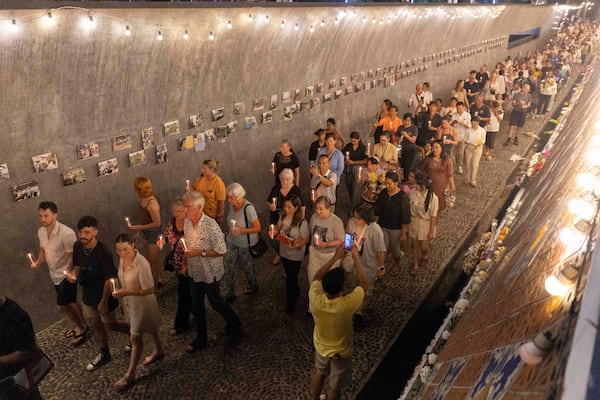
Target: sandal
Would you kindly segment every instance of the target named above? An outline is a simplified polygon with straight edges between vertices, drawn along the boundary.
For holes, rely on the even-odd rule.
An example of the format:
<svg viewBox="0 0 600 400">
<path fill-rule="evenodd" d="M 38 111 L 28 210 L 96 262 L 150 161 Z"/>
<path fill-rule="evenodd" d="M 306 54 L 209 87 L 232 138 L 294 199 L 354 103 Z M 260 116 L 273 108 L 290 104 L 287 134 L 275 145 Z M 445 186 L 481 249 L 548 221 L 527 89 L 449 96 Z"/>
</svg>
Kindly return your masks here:
<svg viewBox="0 0 600 400">
<path fill-rule="evenodd" d="M 75 334 L 72 337 L 70 344 L 73 347 L 77 347 L 84 343 L 87 339 L 87 336 L 89 331 L 89 327 L 85 327 L 87 328 L 81 333 L 79 335 Z"/>
<path fill-rule="evenodd" d="M 186 351 L 187 353 L 192 354 L 198 350 L 203 348 L 206 347 L 206 344 L 202 344 L 196 340 L 189 345 L 187 346 Z"/>
<path fill-rule="evenodd" d="M 114 385 L 117 390 L 124 390 L 128 389 L 134 385 L 135 383 L 135 378 L 131 379 L 125 378 L 127 377 L 122 377 L 122 378 L 117 381 L 116 381 Z"/>
<path fill-rule="evenodd" d="M 419 267 L 415 265 L 413 265 L 409 272 L 410 275 L 414 277 L 415 276 L 417 275 Z"/>
<path fill-rule="evenodd" d="M 76 334 L 76 328 L 75 328 L 68 330 L 64 331 L 64 337 L 67 338 L 71 338 L 75 336 Z"/>
<path fill-rule="evenodd" d="M 165 354 L 163 353 L 159 353 L 161 354 L 154 354 L 146 357 L 143 362 L 142 364 L 143 366 L 147 366 L 152 364 L 161 360 L 165 357 Z"/>
</svg>

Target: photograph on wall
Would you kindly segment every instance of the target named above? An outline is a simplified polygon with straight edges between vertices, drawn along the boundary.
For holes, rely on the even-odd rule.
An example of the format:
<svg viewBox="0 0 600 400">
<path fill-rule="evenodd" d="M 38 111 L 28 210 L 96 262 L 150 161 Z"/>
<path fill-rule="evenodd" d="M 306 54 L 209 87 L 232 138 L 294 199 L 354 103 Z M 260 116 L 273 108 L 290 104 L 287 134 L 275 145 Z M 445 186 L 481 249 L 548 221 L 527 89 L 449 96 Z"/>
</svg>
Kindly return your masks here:
<svg viewBox="0 0 600 400">
<path fill-rule="evenodd" d="M 316 93 L 319 94 L 323 92 L 323 83 L 317 83 L 316 88 Z"/>
<path fill-rule="evenodd" d="M 382 74 L 387 74 L 388 70 L 388 67 L 384 67 L 382 72 L 384 73 Z"/>
<path fill-rule="evenodd" d="M 288 106 L 286 107 L 284 107 L 283 114 L 283 120 L 286 121 L 291 121 L 292 119 L 292 113 L 293 115 L 292 107 Z"/>
<path fill-rule="evenodd" d="M 317 108 L 319 107 L 321 102 L 320 99 L 321 98 L 316 97 L 312 99 L 311 100 L 311 108 Z"/>
<path fill-rule="evenodd" d="M 238 120 L 235 120 L 228 123 L 227 122 L 228 135 L 238 133 L 239 130 L 238 125 Z"/>
<path fill-rule="evenodd" d="M 156 163 L 159 164 L 163 164 L 167 162 L 167 157 L 168 153 L 167 149 L 167 145 L 168 144 L 164 143 L 156 146 Z"/>
<path fill-rule="evenodd" d="M 363 85 L 363 90 L 369 90 L 371 89 L 371 85 L 370 82 L 364 82 Z"/>
<path fill-rule="evenodd" d="M 143 128 L 141 134 L 143 149 L 147 149 L 150 148 L 155 147 L 153 128 L 151 128 L 153 127 Z"/>
<path fill-rule="evenodd" d="M 272 113 L 271 111 L 267 111 L 269 112 L 262 113 L 262 124 L 271 123 L 272 121 Z"/>
<path fill-rule="evenodd" d="M 204 119 L 201 114 L 197 114 L 195 115 L 191 115 L 189 118 L 189 127 L 190 129 L 202 127 L 204 124 Z"/>
<path fill-rule="evenodd" d="M 361 73 L 360 71 L 360 75 L 359 79 L 361 80 L 364 80 L 366 78 L 366 74 L 363 70 Z"/>
<path fill-rule="evenodd" d="M 257 126 L 257 122 L 255 117 L 253 116 L 249 117 L 245 117 L 245 128 L 248 129 L 255 129 Z"/>
<path fill-rule="evenodd" d="M 212 112 L 212 121 L 216 121 L 220 120 L 224 118 L 224 107 L 220 107 L 222 108 L 213 109 Z"/>
<path fill-rule="evenodd" d="M 300 109 L 300 104 L 299 102 L 290 106 L 293 115 L 299 113 Z"/>
<path fill-rule="evenodd" d="M 263 110 L 264 106 L 264 102 L 262 98 L 258 98 L 253 100 L 253 110 L 255 111 L 259 110 Z"/>
<path fill-rule="evenodd" d="M 352 73 L 351 76 L 351 81 L 354 81 L 358 79 L 359 75 L 358 73 Z"/>
<path fill-rule="evenodd" d="M 233 114 L 238 115 L 240 114 L 244 114 L 246 111 L 246 103 L 244 102 L 235 102 L 233 108 Z"/>
<path fill-rule="evenodd" d="M 38 198 L 41 194 L 37 179 L 32 181 L 13 186 L 13 197 L 16 202 L 33 198 Z"/>
<path fill-rule="evenodd" d="M 354 91 L 354 90 L 353 86 L 347 86 L 345 89 L 345 95 L 349 95 L 353 93 Z"/>
<path fill-rule="evenodd" d="M 99 176 L 105 176 L 115 174 L 119 172 L 118 167 L 118 162 L 117 158 L 113 158 L 108 160 L 104 161 L 98 163 L 98 170 Z"/>
<path fill-rule="evenodd" d="M 177 141 L 177 148 L 180 152 L 181 151 L 185 150 L 185 144 L 186 138 L 178 138 Z"/>
<path fill-rule="evenodd" d="M 10 179 L 9 171 L 7 163 L 1 163 L 0 166 L 0 182 L 6 181 Z"/>
<path fill-rule="evenodd" d="M 383 70 L 382 68 L 378 68 L 377 67 L 376 72 L 375 74 L 377 75 L 381 75 Z"/>
<path fill-rule="evenodd" d="M 127 134 L 123 134 L 125 135 L 114 136 L 113 139 L 113 151 L 120 151 L 128 149 L 132 147 L 132 139 L 131 135 Z"/>
<path fill-rule="evenodd" d="M 336 85 L 337 81 L 334 79 L 333 79 L 329 81 L 329 89 L 336 87 Z"/>
<path fill-rule="evenodd" d="M 205 142 L 209 142 L 217 139 L 214 131 L 214 128 L 210 128 L 212 129 L 208 129 L 202 132 L 204 135 Z"/>
<path fill-rule="evenodd" d="M 358 82 L 354 84 L 354 92 L 358 92 L 362 90 L 362 82 Z"/>
<path fill-rule="evenodd" d="M 311 86 L 307 86 L 305 90 L 305 95 L 306 97 L 310 97 L 314 96 L 314 87 L 312 84 Z"/>
<path fill-rule="evenodd" d="M 343 86 L 345 85 L 347 81 L 347 77 L 341 77 L 340 80 L 340 84 L 338 85 Z"/>
<path fill-rule="evenodd" d="M 186 150 L 190 150 L 194 148 L 194 136 L 190 134 L 191 135 L 186 135 L 185 139 L 184 137 L 183 149 Z"/>
<path fill-rule="evenodd" d="M 289 91 L 285 91 L 287 92 L 283 92 L 282 97 L 282 104 L 288 104 L 292 102 L 291 96 L 291 92 Z"/>
<path fill-rule="evenodd" d="M 83 167 L 77 167 L 76 168 L 72 168 L 63 172 L 62 174 L 63 180 L 63 186 L 67 186 L 85 182 L 86 180 L 86 175 Z"/>
<path fill-rule="evenodd" d="M 367 74 L 368 78 L 373 78 L 374 76 L 374 72 L 373 70 L 369 70 Z"/>
<path fill-rule="evenodd" d="M 274 110 L 277 108 L 278 96 L 275 94 L 270 96 L 269 104 L 269 108 L 270 110 Z"/>
<path fill-rule="evenodd" d="M 294 94 L 294 102 L 296 102 L 300 101 L 301 97 L 301 93 L 300 89 L 295 89 Z"/>
<path fill-rule="evenodd" d="M 56 153 L 51 152 L 49 153 L 43 154 L 32 157 L 33 168 L 35 173 L 43 172 L 47 170 L 50 170 L 58 168 L 58 161 Z"/>
<path fill-rule="evenodd" d="M 164 125 L 164 134 L 165 136 L 176 135 L 180 133 L 180 127 L 179 120 L 175 120 L 173 121 L 165 122 Z"/>
<path fill-rule="evenodd" d="M 379 80 L 375 79 L 371 81 L 371 88 L 373 88 L 377 87 L 378 83 L 378 81 Z"/>
<path fill-rule="evenodd" d="M 222 125 L 215 128 L 215 132 L 218 142 L 225 142 L 227 139 L 228 134 L 228 130 L 227 125 Z"/>
<path fill-rule="evenodd" d="M 140 150 L 140 151 L 129 153 L 129 158 L 130 166 L 133 167 L 145 165 L 147 163 L 147 159 L 144 150 Z"/>
<path fill-rule="evenodd" d="M 343 95 L 343 90 L 341 89 L 339 89 L 335 91 L 334 95 L 335 97 L 333 98 L 337 99 Z"/>
<path fill-rule="evenodd" d="M 91 142 L 92 143 L 82 144 L 77 146 L 77 159 L 81 160 L 86 159 L 93 157 L 100 157 L 99 146 L 97 143 Z"/>
<path fill-rule="evenodd" d="M 300 111 L 304 111 L 310 109 L 311 105 L 311 104 L 310 100 L 305 100 L 307 101 L 302 101 L 300 104 Z"/>
<path fill-rule="evenodd" d="M 205 140 L 204 135 L 203 133 L 199 133 L 195 135 L 194 140 L 194 151 L 197 152 L 204 151 L 206 148 L 206 144 Z"/>
<path fill-rule="evenodd" d="M 323 103 L 324 103 L 328 102 L 332 100 L 332 94 L 328 93 L 323 96 Z"/>
</svg>

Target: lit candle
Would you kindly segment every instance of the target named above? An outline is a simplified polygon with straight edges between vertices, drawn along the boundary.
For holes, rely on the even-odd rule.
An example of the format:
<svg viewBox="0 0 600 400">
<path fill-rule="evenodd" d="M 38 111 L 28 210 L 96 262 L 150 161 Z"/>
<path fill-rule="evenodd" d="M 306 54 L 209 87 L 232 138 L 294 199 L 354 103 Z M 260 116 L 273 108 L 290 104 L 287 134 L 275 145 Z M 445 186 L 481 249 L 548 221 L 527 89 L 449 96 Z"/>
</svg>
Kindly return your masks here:
<svg viewBox="0 0 600 400">
<path fill-rule="evenodd" d="M 348 150 L 346 153 L 346 158 L 350 159 L 348 158 L 350 158 L 350 153 Z"/>
<path fill-rule="evenodd" d="M 231 219 L 230 221 L 232 229 L 233 230 L 235 229 L 236 225 L 236 221 L 235 219 Z"/>
<path fill-rule="evenodd" d="M 29 262 L 31 267 L 35 266 L 34 265 L 34 260 L 32 254 L 33 253 L 27 253 L 26 256 Z"/>
<path fill-rule="evenodd" d="M 164 240 L 164 235 L 162 234 L 160 234 L 158 238 L 159 243 L 160 242 L 163 242 Z"/>
<path fill-rule="evenodd" d="M 357 180 L 359 183 L 362 179 L 362 166 L 359 166 L 358 171 Z"/>
<path fill-rule="evenodd" d="M 117 290 L 117 279 L 115 278 L 111 278 L 110 281 L 111 287 L 111 291 L 114 292 Z"/>
<path fill-rule="evenodd" d="M 320 239 L 319 234 L 315 233 L 314 236 L 313 242 L 316 247 L 319 243 Z"/>
<path fill-rule="evenodd" d="M 187 244 L 184 238 L 181 238 L 180 241 L 184 250 L 185 251 L 183 252 L 188 251 Z"/>
<path fill-rule="evenodd" d="M 311 189 L 311 199 L 314 203 L 315 199 L 316 201 L 315 196 L 315 189 Z"/>
<path fill-rule="evenodd" d="M 273 197 L 272 200 L 273 205 L 276 207 L 277 207 L 277 197 Z"/>
<path fill-rule="evenodd" d="M 185 191 L 188 192 L 191 190 L 191 184 L 189 179 L 186 179 L 185 184 Z"/>
<path fill-rule="evenodd" d="M 276 169 L 275 170 L 276 166 L 275 162 L 272 162 L 271 165 L 271 170 L 273 174 L 275 173 Z"/>
<path fill-rule="evenodd" d="M 369 141 L 367 144 L 367 153 L 370 153 L 371 144 Z"/>
<path fill-rule="evenodd" d="M 275 225 L 274 224 L 270 224 L 269 231 L 269 233 L 272 239 L 274 236 Z"/>
<path fill-rule="evenodd" d="M 63 271 L 63 276 L 65 276 L 66 277 L 68 273 L 66 269 L 64 270 Z"/>
<path fill-rule="evenodd" d="M 131 227 L 131 223 L 130 222 L 129 217 L 125 217 L 124 219 L 128 227 Z"/>
</svg>

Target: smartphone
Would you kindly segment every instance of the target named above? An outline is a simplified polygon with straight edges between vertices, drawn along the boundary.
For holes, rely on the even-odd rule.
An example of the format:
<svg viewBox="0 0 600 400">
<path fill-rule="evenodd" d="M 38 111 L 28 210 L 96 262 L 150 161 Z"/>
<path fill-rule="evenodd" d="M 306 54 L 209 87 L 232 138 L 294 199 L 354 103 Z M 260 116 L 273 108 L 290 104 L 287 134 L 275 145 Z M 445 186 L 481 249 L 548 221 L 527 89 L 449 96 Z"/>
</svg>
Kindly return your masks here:
<svg viewBox="0 0 600 400">
<path fill-rule="evenodd" d="M 351 251 L 354 241 L 355 235 L 352 233 L 345 233 L 344 246 L 345 250 Z"/>
</svg>

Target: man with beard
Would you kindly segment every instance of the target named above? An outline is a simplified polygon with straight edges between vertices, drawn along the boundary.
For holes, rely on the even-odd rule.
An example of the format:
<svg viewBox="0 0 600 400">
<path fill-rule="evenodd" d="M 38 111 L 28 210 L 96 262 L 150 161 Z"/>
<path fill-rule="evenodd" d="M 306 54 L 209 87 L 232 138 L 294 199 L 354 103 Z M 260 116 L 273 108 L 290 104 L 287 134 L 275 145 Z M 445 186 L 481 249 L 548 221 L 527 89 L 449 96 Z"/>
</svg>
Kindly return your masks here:
<svg viewBox="0 0 600 400">
<path fill-rule="evenodd" d="M 75 347 L 81 344 L 86 340 L 88 329 L 85 324 L 80 306 L 77 302 L 77 285 L 66 280 L 66 273 L 72 269 L 72 257 L 73 245 L 76 241 L 75 231 L 58 221 L 58 208 L 54 202 L 45 201 L 38 204 L 38 213 L 41 226 L 38 231 L 39 249 L 37 259 L 31 263 L 31 268 L 36 269 L 44 263 L 48 265 L 49 273 L 57 295 L 57 304 L 58 310 L 63 313 L 76 327 L 64 333 L 67 338 L 72 338 L 71 345 Z"/>
</svg>

